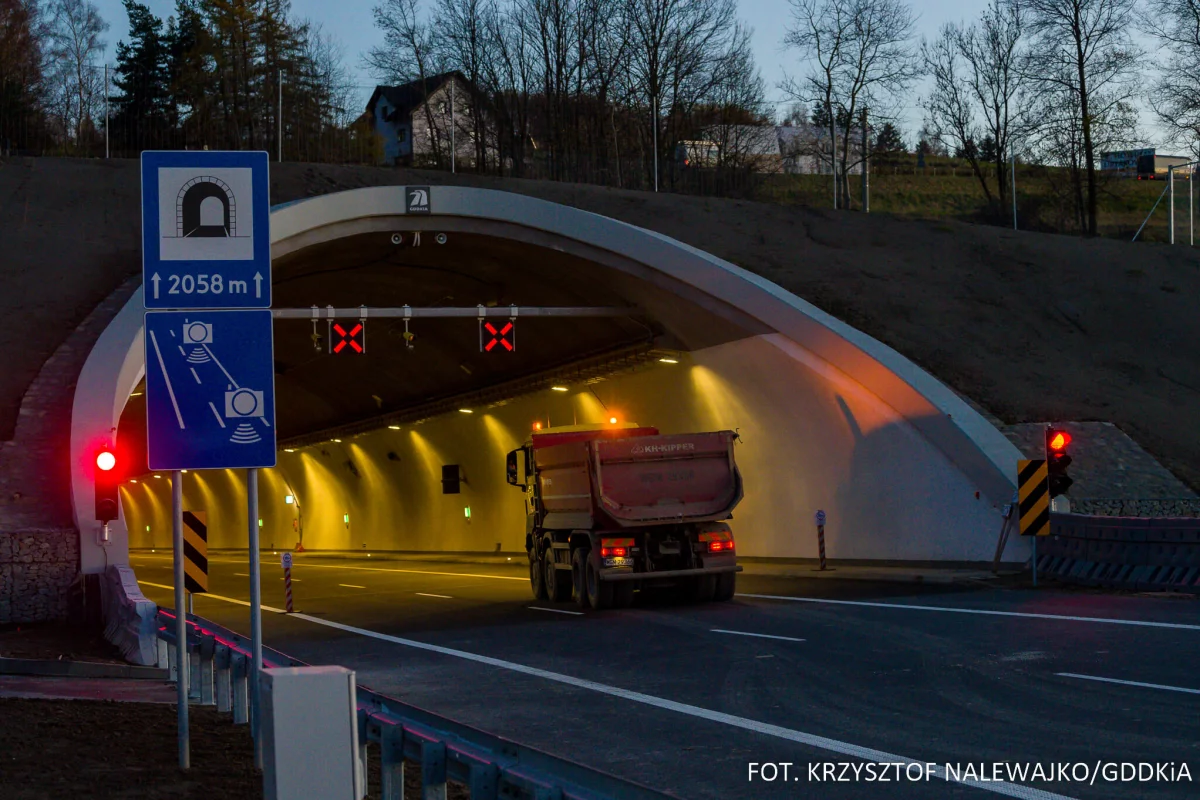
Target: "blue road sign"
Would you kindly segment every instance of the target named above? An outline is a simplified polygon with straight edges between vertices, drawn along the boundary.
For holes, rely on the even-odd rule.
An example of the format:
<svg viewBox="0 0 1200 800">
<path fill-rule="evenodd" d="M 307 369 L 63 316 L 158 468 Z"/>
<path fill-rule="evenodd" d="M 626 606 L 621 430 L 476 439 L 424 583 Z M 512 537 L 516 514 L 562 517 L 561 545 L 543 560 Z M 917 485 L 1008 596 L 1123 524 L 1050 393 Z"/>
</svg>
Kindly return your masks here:
<svg viewBox="0 0 1200 800">
<path fill-rule="evenodd" d="M 149 308 L 268 308 L 271 302 L 268 153 L 260 152 L 174 151 L 145 151 L 141 157 L 144 307 Z"/>
<path fill-rule="evenodd" d="M 146 388 L 148 465 L 153 470 L 244 468 L 274 467 L 276 454 L 272 316 L 270 310 L 149 311 L 145 315 Z"/>
</svg>

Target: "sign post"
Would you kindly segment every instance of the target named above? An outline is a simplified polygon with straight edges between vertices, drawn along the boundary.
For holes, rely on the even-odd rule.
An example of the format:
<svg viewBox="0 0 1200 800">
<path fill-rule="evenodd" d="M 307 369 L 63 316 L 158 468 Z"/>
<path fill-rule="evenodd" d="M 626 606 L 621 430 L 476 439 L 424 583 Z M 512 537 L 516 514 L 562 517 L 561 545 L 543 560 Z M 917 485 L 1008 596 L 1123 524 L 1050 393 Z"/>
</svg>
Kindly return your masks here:
<svg viewBox="0 0 1200 800">
<path fill-rule="evenodd" d="M 180 768 L 187 771 L 190 767 L 190 744 L 188 710 L 188 683 L 189 675 L 186 631 L 187 627 L 184 596 L 185 588 L 184 545 L 182 510 L 182 473 L 175 469 L 172 473 L 172 520 L 174 564 L 174 584 L 176 627 L 176 637 L 178 752 Z"/>
<path fill-rule="evenodd" d="M 1018 460 L 1018 515 L 1020 536 L 1033 536 L 1031 565 L 1033 586 L 1037 587 L 1037 538 L 1049 535 L 1050 523 L 1048 468 L 1046 459 Z"/>
<path fill-rule="evenodd" d="M 262 152 L 144 151 L 141 158 L 143 289 L 145 343 L 148 467 L 171 472 L 178 663 L 179 759 L 183 770 L 190 764 L 187 699 L 185 587 L 186 580 L 207 582 L 206 563 L 200 570 L 195 535 L 188 540 L 191 569 L 186 571 L 182 503 L 182 470 L 247 468 L 248 486 L 252 646 L 255 664 L 250 682 L 256 765 L 261 766 L 259 679 L 262 666 L 261 609 L 257 519 L 257 468 L 274 466 L 276 451 L 271 283 L 268 155 Z"/>
</svg>

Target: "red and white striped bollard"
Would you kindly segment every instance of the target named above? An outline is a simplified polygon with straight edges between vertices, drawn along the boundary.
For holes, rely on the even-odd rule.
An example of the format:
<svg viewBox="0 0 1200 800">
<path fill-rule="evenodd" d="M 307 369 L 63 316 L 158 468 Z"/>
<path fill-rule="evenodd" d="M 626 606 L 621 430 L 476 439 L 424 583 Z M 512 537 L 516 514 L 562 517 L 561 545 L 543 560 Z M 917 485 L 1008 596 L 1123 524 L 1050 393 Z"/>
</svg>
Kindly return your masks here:
<svg viewBox="0 0 1200 800">
<path fill-rule="evenodd" d="M 281 561 L 284 570 L 285 592 L 285 609 L 287 613 L 294 613 L 291 575 L 292 555 L 289 551 L 282 554 Z"/>
</svg>

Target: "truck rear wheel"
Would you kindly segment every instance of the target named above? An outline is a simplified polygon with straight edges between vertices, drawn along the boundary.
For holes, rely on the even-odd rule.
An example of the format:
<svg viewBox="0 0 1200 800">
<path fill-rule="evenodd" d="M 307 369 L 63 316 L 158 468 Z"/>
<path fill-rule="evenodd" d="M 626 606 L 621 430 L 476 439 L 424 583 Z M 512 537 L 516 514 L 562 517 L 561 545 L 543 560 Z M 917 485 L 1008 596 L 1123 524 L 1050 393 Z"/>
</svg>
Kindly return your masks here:
<svg viewBox="0 0 1200 800">
<path fill-rule="evenodd" d="M 536 551 L 530 551 L 530 556 L 529 569 L 531 588 L 535 599 L 542 600 L 547 599 L 547 593 L 544 581 L 544 574 L 541 559 L 536 555 Z"/>
<path fill-rule="evenodd" d="M 572 585 L 564 570 L 559 570 L 556 565 L 553 549 L 547 549 L 544 560 L 544 581 L 547 598 L 554 602 L 562 602 L 571 599 Z"/>
<path fill-rule="evenodd" d="M 614 583 L 602 581 L 597 568 L 591 558 L 586 558 L 586 585 L 588 601 L 594 610 L 603 610 L 613 607 Z"/>
<path fill-rule="evenodd" d="M 581 609 L 586 609 L 590 608 L 586 583 L 586 572 L 589 549 L 580 547 L 574 550 L 572 554 L 572 580 L 575 600 Z"/>
<path fill-rule="evenodd" d="M 736 590 L 736 581 L 737 573 L 733 572 L 721 573 L 717 575 L 715 594 L 713 599 L 719 602 L 730 601 L 733 597 Z"/>
</svg>

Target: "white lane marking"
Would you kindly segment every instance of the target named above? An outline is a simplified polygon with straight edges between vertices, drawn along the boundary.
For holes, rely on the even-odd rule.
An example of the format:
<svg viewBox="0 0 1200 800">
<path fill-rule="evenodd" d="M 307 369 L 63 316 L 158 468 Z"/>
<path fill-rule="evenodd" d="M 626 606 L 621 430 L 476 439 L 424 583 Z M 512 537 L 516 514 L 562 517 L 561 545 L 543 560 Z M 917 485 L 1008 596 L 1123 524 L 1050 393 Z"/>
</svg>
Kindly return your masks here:
<svg viewBox="0 0 1200 800">
<path fill-rule="evenodd" d="M 583 615 L 584 612 L 578 612 L 561 609 L 557 609 L 551 608 L 530 606 L 529 609 L 570 615 Z"/>
<path fill-rule="evenodd" d="M 234 389 L 239 389 L 240 387 L 230 374 L 213 353 L 207 344 L 200 345 L 223 372 Z"/>
<path fill-rule="evenodd" d="M 305 561 L 296 561 L 297 566 L 302 565 L 306 568 L 317 568 L 340 569 L 375 572 L 396 573 L 421 574 L 444 576 L 463 577 L 527 582 L 530 578 L 507 576 L 467 573 L 393 568 L 379 568 L 316 564 L 309 563 Z M 142 555 L 136 555 L 131 558 L 171 560 L 173 556 Z M 208 563 L 244 564 L 244 561 L 217 559 L 209 558 Z"/>
<path fill-rule="evenodd" d="M 924 769 L 927 762 L 900 756 L 878 750 L 708 709 L 499 659 L 380 633 L 310 616 L 302 613 L 293 613 L 288 616 L 335 629 L 430 652 L 446 655 L 572 686 L 670 711 L 782 739 L 875 763 L 893 763 L 916 764 Z M 1002 795 L 1029 800 L 1075 800 L 1069 797 L 1018 784 L 964 779 L 961 784 Z M 207 598 L 248 606 L 248 602 L 211 594 L 203 594 Z M 932 765 L 929 773 L 945 780 L 948 776 L 943 766 Z M 583 613 L 539 607 L 528 608 L 571 614 Z M 263 605 L 262 609 L 283 614 L 282 610 Z M 151 586 L 168 589 L 173 587 L 147 583 Z"/>
<path fill-rule="evenodd" d="M 708 709 L 499 659 L 389 635 L 297 613 L 291 616 L 343 631 L 422 650 L 450 656 L 564 684 L 730 726 L 877 763 L 894 763 L 915 764 L 925 769 L 928 762 L 909 758 L 825 737 Z M 998 794 L 1029 800 L 1073 800 L 1069 797 L 1018 784 L 996 781 L 961 780 L 961 784 Z M 948 776 L 943 765 L 927 767 L 931 774 L 943 779 Z M 530 608 L 576 614 L 582 613 L 537 607 Z"/>
<path fill-rule="evenodd" d="M 1018 612 L 978 609 L 970 609 L 862 601 L 832 600 L 834 599 L 738 593 L 738 597 L 758 599 L 856 606 L 901 610 L 914 610 L 956 613 L 1066 621 L 1190 630 L 1200 630 L 1200 625 L 1110 618 Z"/>
<path fill-rule="evenodd" d="M 438 598 L 445 599 L 453 599 L 452 596 L 437 594 L 418 592 L 414 593 L 419 596 Z"/>
<path fill-rule="evenodd" d="M 365 589 L 368 587 L 358 585 L 342 584 L 337 585 L 341 587 L 361 589 Z"/>
<path fill-rule="evenodd" d="M 221 428 L 225 428 L 226 426 L 224 422 L 212 401 L 209 401 L 208 404 Z"/>
<path fill-rule="evenodd" d="M 725 634 L 780 640 L 796 642 L 804 642 L 805 639 L 778 635 L 774 635 L 719 629 L 711 629 L 711 632 Z"/>
<path fill-rule="evenodd" d="M 182 430 L 186 428 L 164 361 L 154 332 L 150 330 L 150 338 L 155 351 L 158 363 L 162 372 L 177 419 L 179 426 Z"/>
<path fill-rule="evenodd" d="M 1094 676 L 1072 673 L 1055 673 L 1057 676 L 1108 683 L 1145 688 L 1173 691 L 1177 692 L 1200 695 L 1200 689 L 1195 689 L 1158 684 Z"/>
<path fill-rule="evenodd" d="M 202 382 L 197 373 L 194 367 L 189 367 L 190 371 L 197 383 L 197 384 L 201 384 Z"/>
<path fill-rule="evenodd" d="M 206 593 L 194 595 L 192 597 L 200 597 L 227 602 L 248 607 L 251 605 L 249 602 L 216 594 Z M 155 583 L 145 581 L 139 581 L 140 585 L 149 586 L 166 590 L 173 590 L 174 586 Z M 286 614 L 286 610 L 265 605 L 261 605 L 262 610 L 279 614 Z"/>
<path fill-rule="evenodd" d="M 245 573 L 236 573 L 235 571 L 234 576 L 249 577 L 249 574 Z"/>
</svg>

